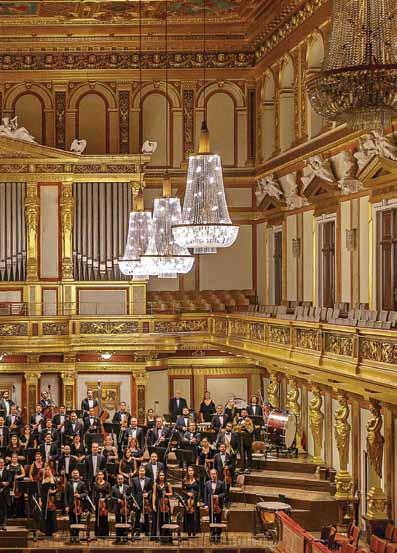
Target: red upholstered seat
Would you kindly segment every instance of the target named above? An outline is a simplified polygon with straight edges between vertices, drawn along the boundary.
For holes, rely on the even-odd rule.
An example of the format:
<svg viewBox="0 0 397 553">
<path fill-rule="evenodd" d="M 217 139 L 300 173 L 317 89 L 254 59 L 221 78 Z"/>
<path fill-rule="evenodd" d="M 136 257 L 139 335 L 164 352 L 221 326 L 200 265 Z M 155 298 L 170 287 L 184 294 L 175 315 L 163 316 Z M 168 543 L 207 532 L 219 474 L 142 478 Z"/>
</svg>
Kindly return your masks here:
<svg viewBox="0 0 397 553">
<path fill-rule="evenodd" d="M 394 529 L 394 524 L 392 523 L 388 523 L 386 527 L 385 534 L 385 536 L 384 536 L 387 541 L 392 541 L 392 537 Z"/>
<path fill-rule="evenodd" d="M 397 543 L 390 543 L 386 545 L 386 553 L 396 553 L 397 551 Z"/>
<path fill-rule="evenodd" d="M 340 553 L 356 553 L 356 547 L 353 545 L 348 543 L 344 543 L 342 547 L 340 551 L 342 552 Z"/>
</svg>

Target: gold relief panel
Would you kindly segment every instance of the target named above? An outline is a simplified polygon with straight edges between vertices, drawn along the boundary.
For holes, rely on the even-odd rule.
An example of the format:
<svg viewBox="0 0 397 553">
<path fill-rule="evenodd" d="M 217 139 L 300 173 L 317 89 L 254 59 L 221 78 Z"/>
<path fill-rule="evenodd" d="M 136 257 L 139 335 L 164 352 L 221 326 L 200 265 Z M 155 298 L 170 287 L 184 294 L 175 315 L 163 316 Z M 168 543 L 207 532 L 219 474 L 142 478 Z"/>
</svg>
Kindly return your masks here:
<svg viewBox="0 0 397 553">
<path fill-rule="evenodd" d="M 263 342 L 265 338 L 265 325 L 261 323 L 257 323 L 247 322 L 239 320 L 230 320 L 230 335 L 232 336 L 259 341 Z"/>
<path fill-rule="evenodd" d="M 0 325 L 0 336 L 16 337 L 23 336 L 28 336 L 28 323 L 4 323 Z"/>
<path fill-rule="evenodd" d="M 138 333 L 138 321 L 118 322 L 106 321 L 104 322 L 81 322 L 80 327 L 80 334 L 100 334 L 104 335 L 127 334 L 131 334 Z"/>
<path fill-rule="evenodd" d="M 28 411 L 29 413 L 33 413 L 37 402 L 37 384 L 29 384 L 28 387 Z"/>
<path fill-rule="evenodd" d="M 321 331 L 305 329 L 301 328 L 296 328 L 296 348 L 308 349 L 318 351 L 320 351 L 321 347 Z"/>
<path fill-rule="evenodd" d="M 269 331 L 269 342 L 282 345 L 289 345 L 291 341 L 290 332 L 290 328 L 282 326 L 275 326 L 271 325 Z"/>
<path fill-rule="evenodd" d="M 67 323 L 43 323 L 42 328 L 42 334 L 44 335 L 59 336 L 64 336 L 68 335 L 69 331 L 69 328 Z"/>
<path fill-rule="evenodd" d="M 208 319 L 202 319 L 200 320 L 191 320 L 169 321 L 156 321 L 154 325 L 154 331 L 157 333 L 197 332 L 204 332 L 208 331 Z"/>
<path fill-rule="evenodd" d="M 99 390 L 97 382 L 86 382 L 86 388 L 87 392 L 92 389 L 94 398 L 101 400 L 102 404 L 104 410 L 111 411 L 116 411 L 118 406 L 120 402 L 120 382 L 115 383 L 113 382 L 102 382 Z M 99 399 L 99 394 L 101 395 Z"/>
<path fill-rule="evenodd" d="M 341 334 L 331 334 L 327 332 L 325 335 L 325 351 L 333 354 L 345 356 L 349 357 L 353 357 L 354 351 L 354 338 L 350 336 L 346 336 Z"/>
<path fill-rule="evenodd" d="M 228 327 L 228 323 L 227 319 L 220 319 L 216 318 L 215 320 L 214 318 L 214 334 L 217 336 L 227 336 Z"/>
<path fill-rule="evenodd" d="M 66 409 L 69 410 L 73 409 L 74 401 L 74 386 L 69 384 L 68 384 L 64 386 L 64 401 Z"/>
<path fill-rule="evenodd" d="M 393 342 L 377 340 L 372 338 L 362 338 L 360 341 L 360 358 L 366 360 L 379 362 L 384 363 L 393 364 L 397 364 L 397 344 L 393 343 Z"/>
</svg>

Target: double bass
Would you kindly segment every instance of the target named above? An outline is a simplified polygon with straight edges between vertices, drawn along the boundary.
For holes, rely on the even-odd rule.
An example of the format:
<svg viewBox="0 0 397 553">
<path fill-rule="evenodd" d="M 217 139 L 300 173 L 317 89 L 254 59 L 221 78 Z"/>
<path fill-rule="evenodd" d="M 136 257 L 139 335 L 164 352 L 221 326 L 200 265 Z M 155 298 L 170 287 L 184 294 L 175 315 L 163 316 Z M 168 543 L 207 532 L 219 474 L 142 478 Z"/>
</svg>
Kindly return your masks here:
<svg viewBox="0 0 397 553">
<path fill-rule="evenodd" d="M 98 380 L 97 385 L 97 392 L 98 404 L 94 409 L 94 413 L 96 417 L 98 417 L 101 424 L 102 430 L 102 434 L 106 434 L 105 433 L 103 429 L 103 423 L 107 420 L 108 420 L 110 416 L 108 412 L 107 411 L 103 409 L 102 398 L 102 386 L 101 381 Z"/>
</svg>

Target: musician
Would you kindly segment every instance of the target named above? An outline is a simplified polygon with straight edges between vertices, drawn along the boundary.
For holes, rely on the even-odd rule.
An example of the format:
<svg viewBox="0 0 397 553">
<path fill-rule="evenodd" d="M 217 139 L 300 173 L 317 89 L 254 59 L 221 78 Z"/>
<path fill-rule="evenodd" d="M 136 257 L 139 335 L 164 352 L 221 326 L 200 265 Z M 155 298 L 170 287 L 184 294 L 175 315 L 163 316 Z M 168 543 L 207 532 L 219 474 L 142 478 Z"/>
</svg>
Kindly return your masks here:
<svg viewBox="0 0 397 553">
<path fill-rule="evenodd" d="M 226 447 L 225 443 L 220 444 L 219 452 L 215 454 L 214 459 L 214 469 L 217 471 L 218 479 L 226 483 L 227 492 L 228 491 L 233 481 L 234 475 L 234 464 L 232 456 L 226 452 Z"/>
<path fill-rule="evenodd" d="M 153 409 L 151 408 L 150 407 L 147 411 L 145 421 L 145 423 L 147 430 L 154 428 L 156 423 L 156 416 Z"/>
<path fill-rule="evenodd" d="M 142 428 L 138 427 L 138 419 L 135 417 L 131 417 L 130 422 L 130 424 L 128 434 L 128 439 L 129 441 L 132 437 L 136 439 L 139 447 L 141 449 L 143 448 L 144 438 L 144 432 Z"/>
<path fill-rule="evenodd" d="M 6 530 L 7 519 L 7 515 L 11 502 L 10 494 L 11 480 L 11 475 L 9 471 L 5 466 L 4 458 L 0 458 L 0 530 Z"/>
<path fill-rule="evenodd" d="M 90 486 L 95 479 L 98 472 L 106 470 L 106 457 L 99 452 L 99 445 L 96 441 L 92 443 L 91 453 L 86 457 L 85 461 L 87 472 L 87 480 Z"/>
<path fill-rule="evenodd" d="M 5 422 L 4 417 L 0 417 L 0 447 L 4 447 L 8 446 L 10 437 L 9 427 L 5 426 Z"/>
<path fill-rule="evenodd" d="M 188 446 L 195 452 L 195 456 L 197 459 L 199 452 L 199 447 L 201 440 L 201 434 L 197 431 L 195 422 L 190 422 L 188 429 L 183 435 L 182 442 L 182 447 Z"/>
<path fill-rule="evenodd" d="M 188 430 L 189 424 L 194 421 L 194 417 L 190 415 L 190 413 L 188 407 L 184 407 L 182 411 L 182 414 L 177 417 L 176 421 L 175 426 L 179 433 L 179 437 L 181 441 L 183 438 L 184 433 Z"/>
<path fill-rule="evenodd" d="M 121 423 L 120 429 L 117 438 L 118 455 L 120 458 L 123 454 L 124 449 L 127 447 L 128 443 L 129 435 L 129 431 L 128 422 L 125 418 Z"/>
<path fill-rule="evenodd" d="M 158 447 L 167 447 L 167 443 L 170 436 L 170 431 L 169 427 L 166 427 L 162 417 L 156 417 L 156 424 L 155 428 L 151 429 L 148 435 L 147 441 L 149 447 L 155 446 Z"/>
<path fill-rule="evenodd" d="M 49 419 L 47 419 L 45 423 L 45 428 L 41 430 L 39 434 L 38 441 L 39 446 L 43 444 L 47 435 L 50 435 L 54 444 L 58 445 L 60 439 L 58 431 L 53 427 L 53 422 Z"/>
<path fill-rule="evenodd" d="M 210 522 L 220 523 L 222 519 L 222 512 L 226 495 L 226 488 L 224 482 L 218 479 L 216 470 L 211 468 L 210 475 L 210 480 L 206 482 L 204 489 L 204 502 L 209 511 Z M 211 542 L 220 543 L 222 530 L 217 528 L 211 528 L 210 531 L 211 535 L 210 540 Z"/>
<path fill-rule="evenodd" d="M 134 533 L 138 537 L 142 531 L 145 535 L 149 535 L 150 530 L 149 523 L 149 518 L 151 510 L 149 498 L 149 495 L 152 490 L 152 480 L 145 475 L 145 467 L 141 465 L 138 471 L 138 476 L 135 476 L 132 480 L 132 493 L 139 508 L 136 512 Z"/>
<path fill-rule="evenodd" d="M 39 482 L 43 479 L 44 469 L 45 463 L 44 465 L 43 459 L 41 454 L 38 450 L 35 454 L 35 458 L 31 465 L 30 466 L 29 473 L 29 477 L 32 482 Z"/>
<path fill-rule="evenodd" d="M 254 426 L 252 419 L 249 419 L 247 409 L 242 409 L 240 417 L 237 415 L 234 420 L 234 427 L 240 434 L 240 451 L 242 467 L 243 472 L 249 473 L 251 468 L 252 462 L 252 449 Z"/>
<path fill-rule="evenodd" d="M 102 451 L 102 455 L 106 458 L 106 463 L 113 463 L 117 462 L 119 458 L 118 455 L 117 449 L 114 445 L 112 436 L 110 435 L 106 435 L 104 439 L 104 443 Z"/>
<path fill-rule="evenodd" d="M 63 436 L 65 431 L 65 427 L 67 419 L 66 408 L 64 405 L 60 405 L 59 408 L 59 413 L 55 414 L 52 420 L 52 424 L 54 428 L 58 431 L 61 436 L 62 439 Z M 61 440 L 62 444 L 63 440 Z"/>
<path fill-rule="evenodd" d="M 11 410 L 11 407 L 16 404 L 11 400 L 9 396 L 9 392 L 7 390 L 3 392 L 3 396 L 0 402 L 0 411 L 4 411 L 4 416 L 6 417 L 10 414 Z"/>
<path fill-rule="evenodd" d="M 164 470 L 160 470 L 157 479 L 154 484 L 153 488 L 152 501 L 153 514 L 152 519 L 152 530 L 151 534 L 152 538 L 159 539 L 163 543 L 172 542 L 170 531 L 162 528 L 164 524 L 169 524 L 171 521 L 171 517 L 170 498 L 173 494 L 172 486 L 167 482 Z"/>
<path fill-rule="evenodd" d="M 177 390 L 174 397 L 170 398 L 169 403 L 169 413 L 173 422 L 175 422 L 179 416 L 183 413 L 183 409 L 188 407 L 186 399 L 181 396 L 181 391 Z"/>
<path fill-rule="evenodd" d="M 65 476 L 67 480 L 70 480 L 73 470 L 77 468 L 78 463 L 77 458 L 71 455 L 71 448 L 69 445 L 65 445 L 62 453 L 59 458 L 58 469 L 58 473 Z"/>
<path fill-rule="evenodd" d="M 119 467 L 119 471 L 124 477 L 130 486 L 131 485 L 131 481 L 133 477 L 137 474 L 137 463 L 135 459 L 132 454 L 131 449 L 127 448 L 124 453 L 124 455 L 120 463 Z"/>
<path fill-rule="evenodd" d="M 65 421 L 65 435 L 70 442 L 72 442 L 75 436 L 79 435 L 81 439 L 84 432 L 84 427 L 82 423 L 78 419 L 76 411 L 72 411 L 69 418 Z"/>
<path fill-rule="evenodd" d="M 33 449 L 37 448 L 37 441 L 36 436 L 32 433 L 29 425 L 25 425 L 20 440 L 21 447 L 30 449 L 34 448 Z"/>
<path fill-rule="evenodd" d="M 195 476 L 194 468 L 190 465 L 187 469 L 186 478 L 183 480 L 182 489 L 185 495 L 186 506 L 184 514 L 184 530 L 188 535 L 188 537 L 194 536 L 200 532 L 200 510 L 198 504 L 198 500 L 200 492 L 200 485 Z"/>
<path fill-rule="evenodd" d="M 261 406 L 259 405 L 259 401 L 257 396 L 255 395 L 250 398 L 250 402 L 247 409 L 248 414 L 250 417 L 255 416 L 261 416 L 263 415 L 263 411 Z"/>
<path fill-rule="evenodd" d="M 200 445 L 198 463 L 199 465 L 204 466 L 207 470 L 210 465 L 212 465 L 212 460 L 214 455 L 214 451 L 211 447 L 206 437 L 205 437 L 201 440 Z"/>
<path fill-rule="evenodd" d="M 111 496 L 113 503 L 116 523 L 127 523 L 128 519 L 129 497 L 129 487 L 124 482 L 124 476 L 121 474 L 117 474 L 117 483 L 112 487 Z M 128 530 L 120 529 L 116 530 L 116 543 L 127 543 Z"/>
<path fill-rule="evenodd" d="M 22 431 L 24 424 L 22 417 L 18 414 L 17 407 L 14 403 L 11 407 L 10 414 L 6 417 L 5 421 L 5 425 L 9 428 L 10 434 L 14 433 L 20 435 Z"/>
<path fill-rule="evenodd" d="M 49 396 L 47 391 L 42 391 L 41 394 L 40 404 L 42 409 L 43 414 L 45 410 L 46 409 L 51 406 L 52 402 L 50 401 Z"/>
<path fill-rule="evenodd" d="M 44 443 L 41 444 L 39 449 L 43 459 L 44 459 L 46 464 L 53 462 L 58 458 L 59 451 L 56 443 L 53 443 L 52 436 L 49 434 L 47 434 L 44 439 Z"/>
<path fill-rule="evenodd" d="M 87 394 L 87 398 L 83 399 L 81 405 L 81 409 L 84 413 L 88 413 L 90 409 L 94 409 L 99 406 L 98 402 L 95 398 L 94 400 L 94 395 L 92 390 L 88 390 Z"/>
<path fill-rule="evenodd" d="M 23 462 L 25 461 L 25 456 L 23 448 L 20 445 L 19 439 L 17 435 L 14 434 L 10 436 L 10 441 L 8 446 L 5 451 L 5 456 L 6 462 L 10 462 L 13 455 L 15 454 L 17 457 L 18 461 Z"/>
<path fill-rule="evenodd" d="M 146 476 L 151 479 L 152 483 L 156 482 L 157 479 L 160 472 L 165 470 L 164 468 L 164 464 L 158 461 L 158 454 L 153 452 L 150 456 L 150 461 L 146 466 Z"/>
<path fill-rule="evenodd" d="M 224 408 L 224 413 L 227 418 L 228 421 L 233 421 L 237 414 L 237 410 L 235 404 L 235 402 L 233 398 L 232 398 L 227 401 L 227 402 Z"/>
<path fill-rule="evenodd" d="M 134 459 L 139 463 L 143 461 L 144 451 L 138 447 L 137 439 L 133 438 L 129 438 L 128 449 L 131 453 Z"/>
<path fill-rule="evenodd" d="M 72 473 L 72 479 L 67 483 L 65 496 L 66 498 L 66 511 L 69 516 L 69 524 L 80 524 L 82 511 L 82 501 L 86 495 L 87 491 L 85 483 L 80 478 L 79 470 L 74 469 Z M 70 529 L 71 543 L 78 543 L 78 537 L 79 533 L 78 530 Z"/>
<path fill-rule="evenodd" d="M 44 470 L 44 476 L 40 488 L 40 492 L 39 503 L 41 507 L 42 519 L 42 524 L 41 531 L 47 536 L 51 536 L 57 531 L 55 494 L 57 493 L 57 486 L 51 470 L 47 465 Z"/>
<path fill-rule="evenodd" d="M 216 408 L 216 413 L 212 418 L 211 426 L 213 430 L 217 433 L 219 433 L 221 429 L 223 429 L 225 426 L 228 419 L 225 415 L 223 405 L 219 404 Z"/>
<path fill-rule="evenodd" d="M 99 537 L 104 537 L 109 536 L 109 520 L 108 520 L 110 489 L 110 484 L 105 481 L 105 477 L 103 472 L 99 471 L 96 476 L 95 482 L 93 488 L 93 502 L 95 506 L 96 521 L 95 524 L 95 535 Z"/>
<path fill-rule="evenodd" d="M 219 433 L 215 446 L 217 450 L 223 442 L 226 446 L 226 452 L 232 455 L 235 455 L 239 449 L 239 437 L 237 432 L 233 431 L 233 426 L 231 422 L 227 422 L 224 432 Z"/>
<path fill-rule="evenodd" d="M 128 426 L 130 423 L 131 417 L 130 413 L 127 412 L 127 409 L 126 402 L 122 401 L 124 402 L 120 402 L 118 411 L 115 412 L 112 421 L 113 424 L 121 424 L 122 420 L 127 420 Z"/>
<path fill-rule="evenodd" d="M 205 423 L 211 422 L 212 418 L 212 416 L 215 412 L 216 411 L 215 404 L 212 400 L 211 397 L 210 392 L 206 391 L 204 394 L 204 396 L 203 400 L 200 405 L 199 414 L 201 422 L 207 422 Z"/>
<path fill-rule="evenodd" d="M 96 416 L 95 415 L 95 410 L 94 408 L 90 408 L 87 415 L 83 418 L 84 424 L 84 433 L 93 434 L 97 434 L 101 433 L 102 427 L 100 419 Z"/>
<path fill-rule="evenodd" d="M 11 476 L 11 484 L 13 491 L 13 501 L 11 507 L 12 516 L 20 518 L 25 516 L 25 509 L 24 498 L 23 493 L 19 491 L 18 486 L 18 482 L 23 480 L 25 476 L 25 470 L 23 466 L 18 459 L 17 453 L 13 452 L 11 456 L 11 461 L 8 466 L 8 470 Z"/>
<path fill-rule="evenodd" d="M 85 459 L 86 454 L 86 450 L 83 444 L 82 445 L 80 434 L 78 434 L 74 436 L 73 441 L 71 447 L 71 454 L 76 458 L 79 463 L 84 461 Z"/>
<path fill-rule="evenodd" d="M 45 425 L 45 419 L 43 415 L 42 408 L 40 403 L 38 403 L 35 408 L 35 413 L 31 415 L 30 420 L 30 427 L 31 425 L 32 432 L 36 439 L 37 441 L 40 432 L 43 428 Z"/>
</svg>

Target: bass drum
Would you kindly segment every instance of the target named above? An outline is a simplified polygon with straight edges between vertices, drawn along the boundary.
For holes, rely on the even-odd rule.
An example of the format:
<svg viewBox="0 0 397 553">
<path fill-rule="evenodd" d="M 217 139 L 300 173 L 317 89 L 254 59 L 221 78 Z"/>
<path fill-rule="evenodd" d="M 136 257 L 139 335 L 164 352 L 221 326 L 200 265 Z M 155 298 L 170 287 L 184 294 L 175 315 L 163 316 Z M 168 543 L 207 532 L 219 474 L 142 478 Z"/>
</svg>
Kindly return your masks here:
<svg viewBox="0 0 397 553">
<path fill-rule="evenodd" d="M 295 440 L 297 428 L 296 416 L 288 411 L 277 409 L 273 409 L 270 413 L 267 419 L 267 423 L 265 424 L 266 440 L 269 444 L 280 447 L 287 448 L 291 448 Z"/>
</svg>

